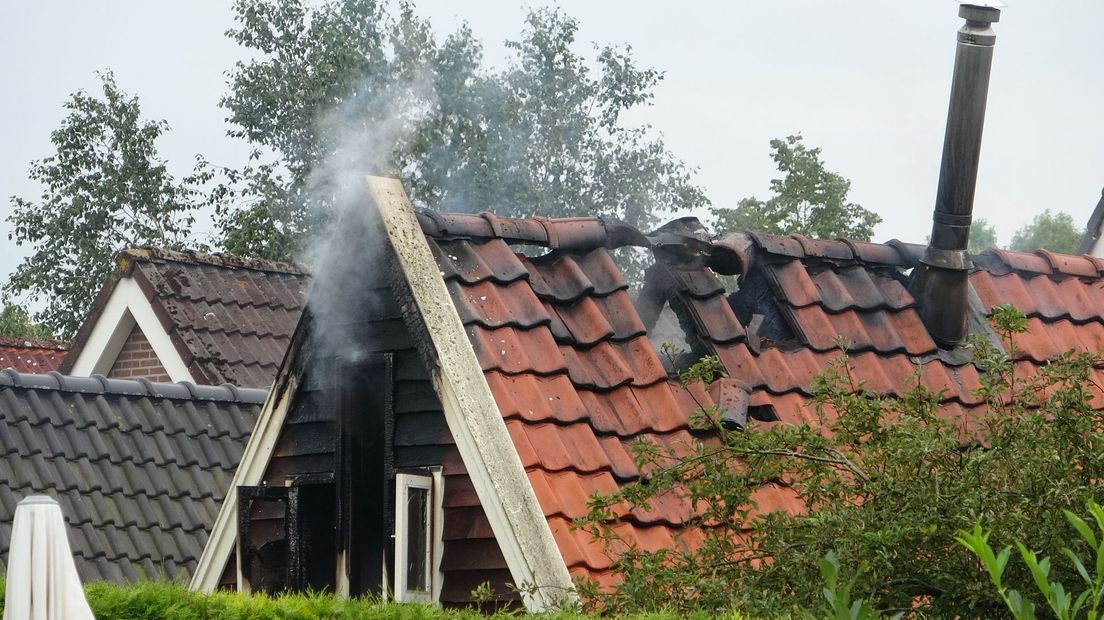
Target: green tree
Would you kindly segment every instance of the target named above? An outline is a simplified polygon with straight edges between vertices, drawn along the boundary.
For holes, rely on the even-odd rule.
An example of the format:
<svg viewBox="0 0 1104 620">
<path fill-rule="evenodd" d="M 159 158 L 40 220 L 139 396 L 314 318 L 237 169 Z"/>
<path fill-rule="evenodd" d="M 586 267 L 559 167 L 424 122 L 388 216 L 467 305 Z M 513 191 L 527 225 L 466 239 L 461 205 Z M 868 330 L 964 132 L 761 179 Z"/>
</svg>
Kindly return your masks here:
<svg viewBox="0 0 1104 620">
<path fill-rule="evenodd" d="M 975 218 L 971 225 L 968 247 L 968 251 L 972 253 L 978 253 L 985 249 L 990 248 L 997 247 L 996 230 L 985 218 Z"/>
<path fill-rule="evenodd" d="M 867 392 L 855 379 L 845 354 L 812 385 L 819 421 L 799 425 L 782 423 L 736 430 L 723 424 L 723 411 L 704 408 L 694 416 L 698 437 L 681 446 L 638 440 L 633 451 L 638 470 L 649 474 L 614 493 L 593 499 L 590 517 L 578 523 L 618 550 L 613 528 L 622 502 L 637 506 L 679 500 L 696 507 L 688 526 L 702 528 L 709 542 L 696 550 L 666 549 L 653 553 L 630 549 L 615 560 L 624 580 L 608 597 L 590 589 L 591 601 L 604 610 L 633 610 L 677 606 L 683 609 L 742 608 L 754 617 L 792 617 L 794 606 L 816 609 L 823 606 L 821 573 L 825 556 L 833 550 L 841 565 L 857 569 L 847 588 L 847 597 L 868 602 L 884 614 L 907 610 L 928 617 L 1006 617 L 1005 602 L 979 569 L 976 557 L 953 538 L 980 520 L 997 547 L 1028 539 L 1040 556 L 1060 557 L 1067 546 L 1086 557 L 1062 514 L 1104 494 L 1104 414 L 1090 406 L 1095 393 L 1091 376 L 1100 356 L 1070 353 L 1051 360 L 1034 377 L 1023 377 L 1015 367 L 1017 335 L 1027 331 L 1027 317 L 1008 307 L 997 307 L 991 319 L 1003 350 L 980 338 L 972 343 L 983 378 L 979 394 L 988 404 L 953 417 L 939 406 L 942 396 L 926 390 L 915 376 L 902 398 Z M 813 509 L 797 514 L 755 512 L 754 494 L 761 484 L 783 484 Z M 724 372 L 715 358 L 706 358 L 682 376 L 685 385 L 711 382 Z M 1031 574 L 1024 566 L 1009 566 L 1003 584 L 1023 592 L 1033 588 Z M 1052 566 L 1052 579 L 1068 583 L 1082 580 L 1072 564 Z"/>
<path fill-rule="evenodd" d="M 783 177 L 771 180 L 770 187 L 774 195 L 765 201 L 752 197 L 741 199 L 735 208 L 712 208 L 714 229 L 722 231 L 748 230 L 772 234 L 801 234 L 816 238 L 832 238 L 841 237 L 860 240 L 870 240 L 875 225 L 883 221 L 879 215 L 847 200 L 851 182 L 838 174 L 825 169 L 820 148 L 807 148 L 799 134 L 771 141 L 772 157 Z"/>
<path fill-rule="evenodd" d="M 1053 213 L 1048 209 L 1038 215 L 1028 224 L 1021 228 L 1014 234 L 1009 249 L 1016 251 L 1029 252 L 1041 248 L 1061 253 L 1076 253 L 1082 234 L 1074 223 L 1072 216 L 1063 212 Z"/>
<path fill-rule="evenodd" d="M 111 73 L 100 74 L 102 94 L 98 97 L 80 89 L 63 105 L 68 112 L 60 127 L 50 135 L 56 153 L 30 164 L 30 178 L 42 184 L 43 192 L 37 201 L 12 196 L 13 213 L 7 218 L 15 228 L 10 235 L 19 245 L 30 244 L 33 252 L 18 265 L 3 290 L 10 295 L 49 300 L 44 309 L 34 317 L 48 330 L 65 338 L 71 337 L 112 268 L 114 255 L 125 247 L 147 245 L 176 248 L 187 241 L 196 206 L 194 191 L 173 178 L 158 155 L 155 142 L 168 128 L 167 122 L 143 120 L 138 99 L 120 91 Z"/>
<path fill-rule="evenodd" d="M 34 322 L 25 308 L 17 304 L 7 302 L 0 313 L 0 337 L 11 338 L 42 339 L 47 339 L 52 336 L 44 327 Z"/>
<path fill-rule="evenodd" d="M 484 65 L 481 46 L 465 24 L 442 39 L 404 2 L 394 12 L 375 0 L 342 0 L 313 5 L 301 0 L 238 0 L 235 4 L 237 27 L 228 34 L 255 56 L 231 71 L 229 95 L 221 103 L 229 111 L 230 133 L 255 146 L 255 165 L 227 173 L 231 181 L 217 197 L 225 232 L 224 246 L 230 251 L 279 259 L 291 258 L 332 211 L 349 184 L 355 185 L 366 172 L 400 173 L 415 203 L 424 207 L 465 211 L 492 210 L 503 214 L 598 215 L 619 218 L 644 229 L 655 224 L 660 213 L 707 205 L 703 192 L 690 182 L 690 171 L 672 155 L 650 127 L 625 123 L 624 113 L 648 104 L 661 73 L 636 66 L 629 48 L 602 47 L 593 60 L 575 52 L 578 23 L 556 9 L 531 10 L 519 39 L 507 43 L 513 56 L 501 70 Z"/>
</svg>

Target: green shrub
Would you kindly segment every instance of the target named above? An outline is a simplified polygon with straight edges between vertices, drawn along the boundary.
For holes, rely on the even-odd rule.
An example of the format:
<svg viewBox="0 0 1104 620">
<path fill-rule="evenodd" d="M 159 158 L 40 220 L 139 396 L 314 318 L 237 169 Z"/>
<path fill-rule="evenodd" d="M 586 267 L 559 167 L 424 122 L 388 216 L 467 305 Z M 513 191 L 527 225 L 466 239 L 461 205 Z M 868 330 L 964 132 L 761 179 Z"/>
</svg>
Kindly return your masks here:
<svg viewBox="0 0 1104 620">
<path fill-rule="evenodd" d="M 332 620 L 482 620 L 489 617 L 474 609 L 445 610 L 429 605 L 385 603 L 369 598 L 344 599 L 325 593 L 282 594 L 277 596 L 247 595 L 231 592 L 216 592 L 208 595 L 190 591 L 181 584 L 166 582 L 147 582 L 123 585 L 95 581 L 85 585 L 86 596 L 97 620 Z M 542 614 L 530 614 L 516 610 L 495 613 L 491 618 L 539 618 L 543 620 L 584 620 L 587 616 L 571 611 Z M 683 617 L 670 610 L 627 616 L 626 620 L 673 620 Z M 3 611 L 4 579 L 0 575 L 0 615 Z M 688 616 L 702 620 L 715 616 L 700 613 Z M 742 616 L 730 615 L 731 620 L 740 620 Z"/>
<path fill-rule="evenodd" d="M 1039 561 L 1037 554 L 1030 550 L 1020 541 L 1016 541 L 1016 547 L 1050 613 L 1060 620 L 1075 620 L 1081 618 L 1097 620 L 1104 610 L 1104 509 L 1091 499 L 1086 507 L 1093 519 L 1096 532 L 1084 519 L 1069 511 L 1063 511 L 1067 521 L 1090 552 L 1091 562 L 1086 563 L 1079 554 L 1066 546 L 1061 549 L 1083 583 L 1067 584 L 1051 578 L 1051 561 L 1048 556 Z M 1011 556 L 1012 546 L 1007 546 L 997 554 L 989 543 L 991 532 L 984 531 L 979 523 L 972 530 L 960 532 L 956 540 L 978 557 L 994 588 L 1016 620 L 1035 620 L 1037 606 L 1017 590 L 1007 587 L 1002 580 Z M 1075 589 L 1080 589 L 1080 594 L 1075 594 Z"/>
</svg>

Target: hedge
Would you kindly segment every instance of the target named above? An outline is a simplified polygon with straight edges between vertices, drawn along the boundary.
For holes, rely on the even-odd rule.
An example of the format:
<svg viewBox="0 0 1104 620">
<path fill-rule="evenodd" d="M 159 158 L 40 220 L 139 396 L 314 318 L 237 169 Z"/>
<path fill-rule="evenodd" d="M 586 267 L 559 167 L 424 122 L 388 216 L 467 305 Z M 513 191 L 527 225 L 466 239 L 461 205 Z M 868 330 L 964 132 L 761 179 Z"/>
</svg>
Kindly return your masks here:
<svg viewBox="0 0 1104 620">
<path fill-rule="evenodd" d="M 189 591 L 184 585 L 167 582 L 146 582 L 121 586 L 113 583 L 96 582 L 85 585 L 88 600 L 97 620 L 264 620 L 268 619 L 297 620 L 349 619 L 354 620 L 480 620 L 487 618 L 538 618 L 548 620 L 582 620 L 588 617 L 571 611 L 546 614 L 531 614 L 519 611 L 501 611 L 489 616 L 473 609 L 447 610 L 425 605 L 385 603 L 369 598 L 344 599 L 325 593 L 282 594 L 277 596 L 247 595 L 230 592 L 218 592 L 207 595 Z M 628 615 L 632 620 L 670 620 L 678 617 L 673 613 Z M 0 577 L 0 614 L 3 607 L 4 580 Z M 702 613 L 699 618 L 716 617 Z"/>
</svg>

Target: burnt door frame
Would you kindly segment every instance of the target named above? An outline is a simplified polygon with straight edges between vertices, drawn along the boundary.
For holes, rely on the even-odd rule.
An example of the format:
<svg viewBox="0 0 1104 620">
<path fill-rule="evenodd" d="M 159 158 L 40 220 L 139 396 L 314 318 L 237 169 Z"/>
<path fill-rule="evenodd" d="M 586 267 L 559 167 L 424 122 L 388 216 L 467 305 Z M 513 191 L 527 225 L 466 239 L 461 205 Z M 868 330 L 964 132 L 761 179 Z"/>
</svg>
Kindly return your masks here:
<svg viewBox="0 0 1104 620">
<path fill-rule="evenodd" d="M 295 590 L 332 588 L 337 584 L 328 582 L 322 585 L 311 582 L 315 577 L 311 571 L 312 556 L 321 551 L 313 546 L 316 540 L 320 539 L 326 541 L 327 537 L 323 534 L 307 531 L 313 527 L 317 527 L 318 523 L 312 521 L 303 511 L 317 509 L 312 505 L 308 506 L 302 498 L 303 494 L 312 495 L 311 490 L 318 490 L 332 498 L 334 494 L 334 477 L 332 473 L 317 473 L 296 476 L 290 480 L 287 489 L 288 501 L 287 532 L 289 551 L 288 576 L 287 580 L 290 588 Z M 331 532 L 333 545 L 328 549 L 330 554 L 336 554 L 336 534 Z M 335 579 L 336 573 L 329 575 Z M 333 555 L 328 556 L 332 561 Z M 336 518 L 333 524 L 336 527 Z"/>
<path fill-rule="evenodd" d="M 290 556 L 288 513 L 290 500 L 288 487 L 240 486 L 238 490 L 238 536 L 237 562 L 240 579 L 239 590 L 251 592 L 256 591 L 256 582 L 266 583 L 262 576 L 253 574 L 253 556 L 261 551 L 256 546 L 252 536 L 253 532 L 251 514 L 254 503 L 258 501 L 271 501 L 283 503 L 283 523 L 285 552 Z M 269 581 L 278 580 L 282 589 L 289 586 L 286 565 L 282 575 L 269 575 Z M 291 557 L 285 557 L 285 562 L 291 562 Z"/>
<path fill-rule="evenodd" d="M 344 557 L 344 575 L 350 595 L 386 595 L 391 588 L 387 567 L 392 563 L 393 495 L 394 461 L 393 356 L 389 352 L 363 356 L 353 360 L 341 359 L 335 374 L 338 442 L 336 447 L 337 533 L 338 557 Z"/>
</svg>

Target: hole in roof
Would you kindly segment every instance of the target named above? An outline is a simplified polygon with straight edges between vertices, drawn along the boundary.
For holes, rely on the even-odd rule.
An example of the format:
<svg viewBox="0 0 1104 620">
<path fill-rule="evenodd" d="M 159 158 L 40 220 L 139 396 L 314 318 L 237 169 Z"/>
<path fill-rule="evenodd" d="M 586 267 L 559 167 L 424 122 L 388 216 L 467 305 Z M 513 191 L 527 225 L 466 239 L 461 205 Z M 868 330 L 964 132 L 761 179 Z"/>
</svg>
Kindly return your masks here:
<svg viewBox="0 0 1104 620">
<path fill-rule="evenodd" d="M 749 405 L 747 412 L 747 417 L 757 421 L 766 423 L 779 421 L 780 419 L 773 405 L 767 404 L 762 405 Z"/>
<path fill-rule="evenodd" d="M 770 283 L 767 279 L 763 269 L 752 269 L 737 291 L 728 296 L 728 300 L 738 320 L 745 326 L 751 326 L 754 321 L 757 325 L 756 337 L 778 342 L 793 340 L 795 335 L 789 324 L 787 317 L 780 310 Z"/>
<path fill-rule="evenodd" d="M 691 352 L 691 346 L 685 331 L 680 324 L 675 313 L 669 304 L 665 304 L 655 325 L 646 335 L 657 352 L 668 374 L 673 375 L 688 369 L 696 360 Z"/>
<path fill-rule="evenodd" d="M 522 254 L 528 258 L 539 258 L 546 257 L 554 253 L 556 251 L 546 246 L 528 244 L 510 244 L 511 250 L 518 254 Z"/>
</svg>

